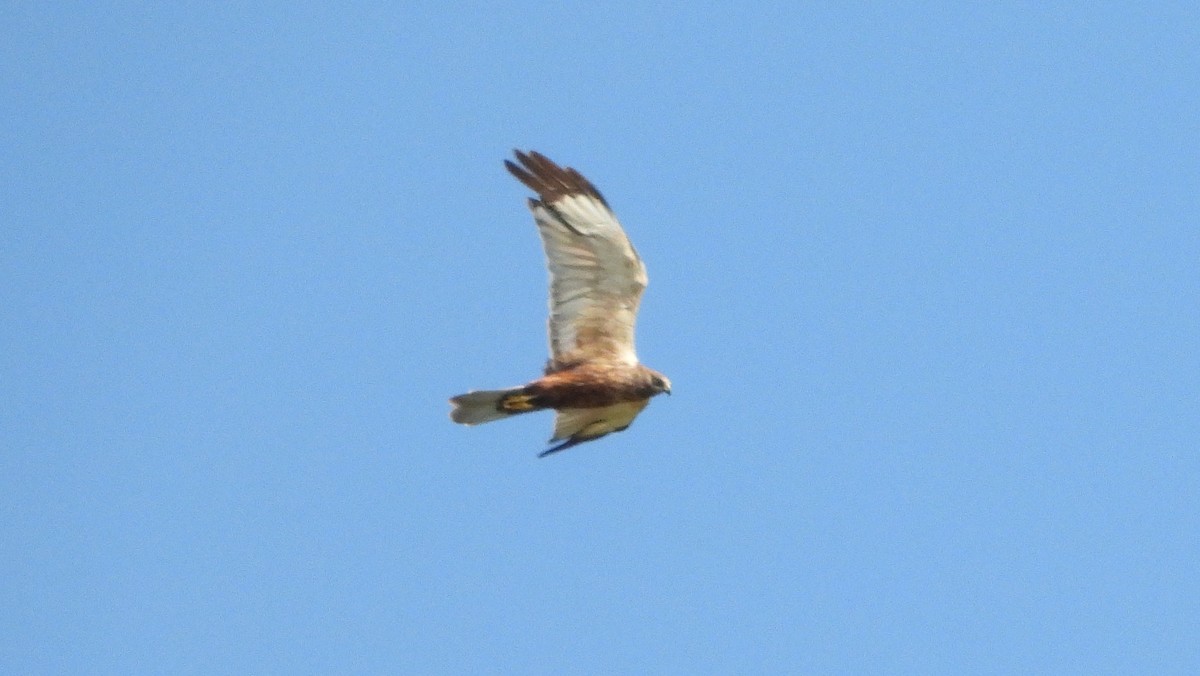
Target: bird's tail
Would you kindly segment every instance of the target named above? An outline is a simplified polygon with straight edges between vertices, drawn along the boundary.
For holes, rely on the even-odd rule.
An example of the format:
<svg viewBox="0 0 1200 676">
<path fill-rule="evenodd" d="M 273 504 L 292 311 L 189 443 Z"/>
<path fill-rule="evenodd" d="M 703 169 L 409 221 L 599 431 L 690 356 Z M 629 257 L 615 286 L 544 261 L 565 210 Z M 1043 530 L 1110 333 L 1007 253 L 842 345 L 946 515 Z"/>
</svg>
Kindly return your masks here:
<svg viewBox="0 0 1200 676">
<path fill-rule="evenodd" d="M 544 408 L 536 403 L 533 395 L 525 394 L 523 387 L 504 390 L 475 391 L 453 397 L 450 401 L 454 407 L 449 417 L 455 422 L 466 425 L 477 425 L 505 418 L 522 413 L 538 410 Z"/>
</svg>

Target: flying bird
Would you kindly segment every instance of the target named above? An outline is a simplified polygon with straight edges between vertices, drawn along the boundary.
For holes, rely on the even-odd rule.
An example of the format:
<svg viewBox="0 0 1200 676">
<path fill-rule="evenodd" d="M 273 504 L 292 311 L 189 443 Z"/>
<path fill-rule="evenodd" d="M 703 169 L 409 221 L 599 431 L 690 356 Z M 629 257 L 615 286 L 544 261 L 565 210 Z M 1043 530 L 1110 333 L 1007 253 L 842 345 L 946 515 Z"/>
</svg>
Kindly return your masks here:
<svg viewBox="0 0 1200 676">
<path fill-rule="evenodd" d="M 453 422 L 474 425 L 548 408 L 557 411 L 551 443 L 562 442 L 539 454 L 539 458 L 626 429 L 654 395 L 671 392 L 671 382 L 662 374 L 639 364 L 634 345 L 634 328 L 640 300 L 648 280 L 644 265 L 600 191 L 576 170 L 559 166 L 539 153 L 514 151 L 518 163 L 504 161 L 509 172 L 538 196 L 527 201 L 542 239 L 550 277 L 548 333 L 551 356 L 541 378 L 520 387 L 501 390 L 474 391 L 451 398 Z"/>
</svg>

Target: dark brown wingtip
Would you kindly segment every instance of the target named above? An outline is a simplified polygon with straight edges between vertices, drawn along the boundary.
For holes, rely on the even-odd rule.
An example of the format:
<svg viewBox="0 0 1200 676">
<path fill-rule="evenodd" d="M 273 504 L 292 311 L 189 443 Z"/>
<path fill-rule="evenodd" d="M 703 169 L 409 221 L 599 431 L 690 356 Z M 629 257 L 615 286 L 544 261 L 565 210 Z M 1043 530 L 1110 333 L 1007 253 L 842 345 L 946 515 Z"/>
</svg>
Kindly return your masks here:
<svg viewBox="0 0 1200 676">
<path fill-rule="evenodd" d="M 544 458 L 552 454 L 568 449 L 585 442 L 593 440 L 593 437 L 571 437 L 565 441 L 538 454 L 537 458 Z"/>
<path fill-rule="evenodd" d="M 505 159 L 506 169 L 521 182 L 536 193 L 543 202 L 550 203 L 569 195 L 582 194 L 594 197 L 608 208 L 607 202 L 594 185 L 573 168 L 559 166 L 544 155 L 536 151 L 524 152 L 514 149 L 514 155 L 520 165 Z"/>
<path fill-rule="evenodd" d="M 531 190 L 540 195 L 543 194 L 543 186 L 541 182 L 522 167 L 508 160 L 504 160 L 504 164 L 509 173 L 511 174 Z M 523 156 L 519 151 L 514 151 L 520 160 Z M 538 201 L 530 200 L 532 206 Z"/>
</svg>

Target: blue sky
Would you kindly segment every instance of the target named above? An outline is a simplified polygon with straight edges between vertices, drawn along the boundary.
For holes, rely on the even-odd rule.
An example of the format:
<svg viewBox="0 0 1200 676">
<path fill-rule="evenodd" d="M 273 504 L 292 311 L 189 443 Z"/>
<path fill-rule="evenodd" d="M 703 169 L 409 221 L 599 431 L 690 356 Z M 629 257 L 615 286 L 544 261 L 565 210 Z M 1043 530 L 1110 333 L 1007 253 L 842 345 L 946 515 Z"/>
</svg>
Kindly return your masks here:
<svg viewBox="0 0 1200 676">
<path fill-rule="evenodd" d="M 1087 673 L 1200 672 L 1200 265 L 1200 14 L 1191 3 L 845 3 L 823 8 L 791 3 L 412 3 L 48 6 L 12 3 L 0 11 L 0 446 L 0 671 L 7 673 Z M 545 358 L 545 268 L 522 188 L 500 165 L 513 147 L 536 149 L 587 174 L 608 197 L 650 269 L 637 340 L 642 360 L 671 377 L 675 396 L 657 399 L 627 432 L 538 461 L 552 422 L 546 413 L 470 429 L 450 424 L 446 397 L 471 389 L 515 385 L 536 377 Z"/>
</svg>

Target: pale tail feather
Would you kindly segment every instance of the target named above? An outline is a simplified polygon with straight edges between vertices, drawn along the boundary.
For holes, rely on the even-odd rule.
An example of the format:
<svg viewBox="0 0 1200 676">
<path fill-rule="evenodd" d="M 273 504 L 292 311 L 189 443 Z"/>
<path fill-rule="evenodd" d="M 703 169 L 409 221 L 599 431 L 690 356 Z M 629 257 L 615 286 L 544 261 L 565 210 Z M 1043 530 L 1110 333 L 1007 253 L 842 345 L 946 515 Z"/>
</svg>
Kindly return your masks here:
<svg viewBox="0 0 1200 676">
<path fill-rule="evenodd" d="M 455 406 L 451 413 L 451 418 L 454 422 L 466 425 L 477 425 L 505 418 L 520 413 L 498 410 L 498 405 L 501 399 L 508 395 L 519 393 L 521 388 L 490 391 L 476 391 L 454 397 L 449 400 Z"/>
</svg>

